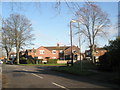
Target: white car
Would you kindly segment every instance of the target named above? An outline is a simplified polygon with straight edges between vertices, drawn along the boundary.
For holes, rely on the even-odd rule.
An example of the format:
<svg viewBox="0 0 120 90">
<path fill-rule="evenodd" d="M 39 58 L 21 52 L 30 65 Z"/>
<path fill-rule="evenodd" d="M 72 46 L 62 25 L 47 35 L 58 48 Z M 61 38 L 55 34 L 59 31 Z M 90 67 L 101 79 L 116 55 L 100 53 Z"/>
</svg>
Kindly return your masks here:
<svg viewBox="0 0 120 90">
<path fill-rule="evenodd" d="M 4 61 L 0 60 L 0 64 L 3 64 L 3 62 Z"/>
<path fill-rule="evenodd" d="M 43 60 L 42 63 L 47 64 L 47 61 L 45 60 Z"/>
</svg>

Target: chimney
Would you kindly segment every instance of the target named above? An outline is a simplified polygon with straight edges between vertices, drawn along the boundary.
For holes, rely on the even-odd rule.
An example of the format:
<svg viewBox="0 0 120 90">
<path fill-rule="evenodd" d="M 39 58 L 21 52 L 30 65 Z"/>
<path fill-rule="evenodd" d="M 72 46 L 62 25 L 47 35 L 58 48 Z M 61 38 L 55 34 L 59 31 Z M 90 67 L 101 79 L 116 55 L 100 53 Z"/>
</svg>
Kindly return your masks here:
<svg viewBox="0 0 120 90">
<path fill-rule="evenodd" d="M 59 47 L 59 43 L 57 43 L 58 48 Z"/>
</svg>

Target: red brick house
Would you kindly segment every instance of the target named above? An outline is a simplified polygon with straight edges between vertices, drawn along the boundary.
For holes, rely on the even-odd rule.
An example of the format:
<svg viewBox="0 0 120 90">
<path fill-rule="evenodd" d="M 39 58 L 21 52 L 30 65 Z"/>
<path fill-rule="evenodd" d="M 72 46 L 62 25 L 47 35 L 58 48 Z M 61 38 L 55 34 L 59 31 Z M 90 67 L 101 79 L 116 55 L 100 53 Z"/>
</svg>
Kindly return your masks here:
<svg viewBox="0 0 120 90">
<path fill-rule="evenodd" d="M 24 55 L 27 56 L 25 55 L 32 57 L 32 58 L 36 58 L 45 60 L 50 59 L 55 59 L 66 60 L 70 60 L 71 54 L 70 50 L 71 52 L 71 46 L 59 46 L 59 44 L 56 45 L 58 46 L 52 46 L 48 47 L 42 46 L 36 49 L 32 48 L 34 49 L 27 49 L 26 51 L 22 51 L 21 50 L 20 55 Z M 78 59 L 80 55 L 79 51 L 80 49 L 78 47 L 74 46 L 72 46 L 73 55 L 73 59 L 75 60 L 79 60 Z"/>
<path fill-rule="evenodd" d="M 27 55 L 30 56 L 34 57 L 32 58 L 37 57 L 36 53 L 36 49 L 32 48 L 34 49 L 27 49 L 26 52 L 27 50 Z"/>
<path fill-rule="evenodd" d="M 99 57 L 103 55 L 108 51 L 103 48 L 96 48 L 95 51 L 94 55 L 97 61 Z M 91 54 L 90 50 L 86 50 L 85 52 L 85 56 L 86 58 L 90 58 L 90 54 Z"/>
<path fill-rule="evenodd" d="M 39 59 L 45 59 L 43 60 L 52 59 L 62 59 L 60 60 L 68 59 L 66 60 L 70 59 L 71 56 L 69 55 L 71 55 L 70 51 L 70 49 L 71 51 L 70 46 L 58 46 L 60 45 L 56 46 L 46 47 L 42 46 L 37 49 L 36 50 L 36 55 L 38 58 Z M 78 60 L 77 59 L 78 55 L 79 57 L 79 48 L 75 46 L 73 46 L 72 49 L 73 49 L 73 53 L 74 59 Z"/>
</svg>

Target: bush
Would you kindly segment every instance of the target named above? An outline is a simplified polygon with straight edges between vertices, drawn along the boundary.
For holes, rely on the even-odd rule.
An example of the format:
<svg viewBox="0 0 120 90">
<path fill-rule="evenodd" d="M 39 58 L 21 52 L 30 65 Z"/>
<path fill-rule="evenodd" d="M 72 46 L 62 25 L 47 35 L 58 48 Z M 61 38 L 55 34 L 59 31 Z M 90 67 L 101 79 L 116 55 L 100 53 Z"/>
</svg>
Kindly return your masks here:
<svg viewBox="0 0 120 90">
<path fill-rule="evenodd" d="M 33 59 L 27 59 L 27 64 L 35 64 L 35 60 Z"/>
<path fill-rule="evenodd" d="M 48 62 L 46 63 L 51 64 L 57 64 L 57 60 L 59 59 L 50 59 L 46 61 Z"/>
<path fill-rule="evenodd" d="M 99 64 L 98 69 L 100 70 L 107 71 L 111 71 L 112 69 L 111 65 L 111 61 L 109 60 L 108 53 L 105 53 L 105 54 L 99 57 Z"/>
<path fill-rule="evenodd" d="M 27 64 L 27 59 L 25 57 L 21 57 L 20 60 L 20 64 Z"/>
<path fill-rule="evenodd" d="M 35 59 L 34 62 L 35 60 L 35 64 L 42 64 L 43 59 Z"/>
<path fill-rule="evenodd" d="M 99 58 L 100 63 L 99 68 L 99 69 L 104 70 L 105 70 L 109 71 L 107 70 L 112 71 L 120 71 L 120 59 L 119 61 L 120 57 L 120 37 L 116 38 L 116 40 L 108 42 L 111 44 L 109 46 L 105 47 L 108 51 L 107 53 Z"/>
</svg>

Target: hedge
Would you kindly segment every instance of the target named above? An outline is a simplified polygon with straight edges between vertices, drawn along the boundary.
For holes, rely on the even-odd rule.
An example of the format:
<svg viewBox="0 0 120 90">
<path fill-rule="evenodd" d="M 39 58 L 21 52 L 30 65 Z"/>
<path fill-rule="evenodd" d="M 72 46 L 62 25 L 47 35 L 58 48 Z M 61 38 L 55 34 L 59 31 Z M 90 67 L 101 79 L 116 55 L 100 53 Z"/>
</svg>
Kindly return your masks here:
<svg viewBox="0 0 120 90">
<path fill-rule="evenodd" d="M 57 60 L 59 59 L 48 59 L 47 62 L 49 64 L 57 64 Z"/>
</svg>

